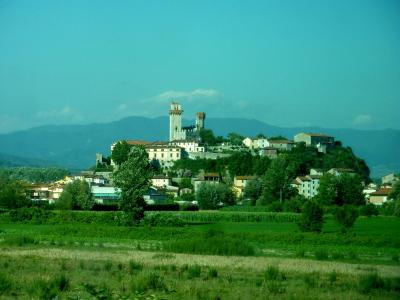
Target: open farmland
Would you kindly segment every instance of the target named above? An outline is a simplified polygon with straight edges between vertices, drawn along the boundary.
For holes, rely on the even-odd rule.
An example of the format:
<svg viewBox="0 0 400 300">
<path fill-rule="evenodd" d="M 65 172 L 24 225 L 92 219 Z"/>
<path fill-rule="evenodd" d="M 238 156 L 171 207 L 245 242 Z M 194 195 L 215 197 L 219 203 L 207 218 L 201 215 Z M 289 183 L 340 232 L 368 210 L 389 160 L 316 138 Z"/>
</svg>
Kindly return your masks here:
<svg viewBox="0 0 400 300">
<path fill-rule="evenodd" d="M 185 222 L 183 226 L 147 226 L 127 227 L 100 223 L 108 213 L 92 213 L 91 221 L 86 223 L 82 217 L 80 222 L 72 221 L 61 224 L 49 220 L 44 224 L 32 224 L 35 222 L 11 222 L 6 212 L 1 215 L 0 234 L 0 298 L 5 299 L 30 299 L 34 298 L 51 299 L 57 296 L 62 299 L 251 299 L 279 298 L 296 299 L 324 298 L 333 299 L 397 299 L 400 294 L 400 235 L 400 219 L 392 217 L 359 218 L 350 233 L 344 234 L 328 215 L 322 234 L 300 232 L 295 222 L 295 215 L 275 214 L 268 217 L 257 217 L 260 213 L 222 212 L 163 212 L 162 215 L 178 214 Z"/>
</svg>

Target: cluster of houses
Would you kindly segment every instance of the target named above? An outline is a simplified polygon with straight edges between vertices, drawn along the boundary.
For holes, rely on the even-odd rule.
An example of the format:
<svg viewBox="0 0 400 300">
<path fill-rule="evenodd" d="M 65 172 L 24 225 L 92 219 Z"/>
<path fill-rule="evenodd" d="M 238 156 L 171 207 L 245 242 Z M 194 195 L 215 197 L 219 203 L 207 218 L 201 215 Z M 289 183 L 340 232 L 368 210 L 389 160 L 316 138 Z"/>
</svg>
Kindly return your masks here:
<svg viewBox="0 0 400 300">
<path fill-rule="evenodd" d="M 127 144 L 135 146 L 140 145 L 146 149 L 150 161 L 156 162 L 166 172 L 176 161 L 186 157 L 190 159 L 202 158 L 213 159 L 231 156 L 231 152 L 249 150 L 255 155 L 265 156 L 271 159 L 277 158 L 280 152 L 289 151 L 301 142 L 308 147 L 314 147 L 320 152 L 324 153 L 335 146 L 335 140 L 332 136 L 316 133 L 297 133 L 292 140 L 281 138 L 270 139 L 262 137 L 258 138 L 245 137 L 240 146 L 226 143 L 211 147 L 207 147 L 201 143 L 200 132 L 204 129 L 206 113 L 202 112 L 196 113 L 196 124 L 191 126 L 182 127 L 182 118 L 183 110 L 180 104 L 173 102 L 170 107 L 170 115 L 169 142 L 152 142 L 137 140 L 126 140 Z M 49 184 L 34 185 L 29 188 L 29 195 L 33 201 L 46 200 L 53 204 L 61 195 L 64 185 L 78 179 L 87 181 L 96 202 L 101 203 L 115 202 L 118 198 L 118 189 L 114 188 L 110 172 L 92 172 L 86 171 L 76 176 L 69 176 L 59 181 Z M 201 183 L 212 184 L 218 184 L 223 180 L 218 173 L 200 173 L 191 178 L 192 189 L 188 188 L 180 189 L 178 187 L 182 177 L 171 178 L 163 174 L 152 177 L 151 187 L 145 195 L 145 199 L 148 203 L 161 202 L 172 197 L 177 197 L 186 193 L 195 193 Z M 350 169 L 335 169 L 327 170 L 311 169 L 309 175 L 296 177 L 291 184 L 300 194 L 307 198 L 311 198 L 317 195 L 320 181 L 325 172 L 338 176 L 343 173 L 356 174 Z M 382 178 L 382 185 L 380 189 L 375 185 L 370 185 L 365 188 L 366 200 L 377 205 L 387 202 L 387 198 L 391 185 L 399 178 L 392 174 Z M 233 189 L 238 197 L 242 196 L 246 186 L 250 181 L 255 180 L 256 176 L 235 176 L 233 180 Z M 104 160 L 102 154 L 96 154 L 96 164 L 103 164 Z M 117 142 L 111 145 L 112 152 Z M 111 160 L 110 164 L 115 167 L 115 163 Z"/>
</svg>

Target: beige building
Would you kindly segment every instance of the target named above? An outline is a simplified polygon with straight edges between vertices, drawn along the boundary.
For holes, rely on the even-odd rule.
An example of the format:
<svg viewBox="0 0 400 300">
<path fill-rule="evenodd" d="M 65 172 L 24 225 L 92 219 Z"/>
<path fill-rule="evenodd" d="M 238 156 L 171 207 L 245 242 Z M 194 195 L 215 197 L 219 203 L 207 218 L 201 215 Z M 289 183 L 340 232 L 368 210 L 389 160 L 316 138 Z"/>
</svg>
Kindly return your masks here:
<svg viewBox="0 0 400 300">
<path fill-rule="evenodd" d="M 269 147 L 270 145 L 269 141 L 265 138 L 251 139 L 250 137 L 246 137 L 242 142 L 247 148 L 252 149 L 263 149 L 261 148 Z"/>
<path fill-rule="evenodd" d="M 265 156 L 271 159 L 274 159 L 278 157 L 278 150 L 276 148 L 270 147 L 266 147 L 264 148 L 259 150 L 259 155 L 261 156 Z"/>
<path fill-rule="evenodd" d="M 164 175 L 156 175 L 151 179 L 152 185 L 152 186 L 157 187 L 166 188 L 167 186 L 171 186 L 172 182 L 171 178 Z"/>
<path fill-rule="evenodd" d="M 298 143 L 302 142 L 306 144 L 306 146 L 315 146 L 318 150 L 319 152 L 326 153 L 326 151 L 330 148 L 334 146 L 334 137 L 328 135 L 317 133 L 300 133 L 294 136 L 294 142 Z"/>
<path fill-rule="evenodd" d="M 288 140 L 270 140 L 269 143 L 270 143 L 270 147 L 280 150 L 284 151 L 288 151 L 292 150 L 295 145 L 296 144 L 292 141 Z"/>
<path fill-rule="evenodd" d="M 391 174 L 386 175 L 381 178 L 382 184 L 383 185 L 392 185 L 398 181 L 400 180 L 400 175 L 398 174 L 391 173 Z"/>
<path fill-rule="evenodd" d="M 237 195 L 237 196 L 241 196 L 243 193 L 245 188 L 250 181 L 252 181 L 256 180 L 257 177 L 255 176 L 235 176 L 234 179 L 233 188 Z"/>
<path fill-rule="evenodd" d="M 375 192 L 374 192 L 369 195 L 369 203 L 371 203 L 377 205 L 381 205 L 386 202 L 388 201 L 388 197 L 392 189 L 388 188 L 382 188 Z"/>
</svg>

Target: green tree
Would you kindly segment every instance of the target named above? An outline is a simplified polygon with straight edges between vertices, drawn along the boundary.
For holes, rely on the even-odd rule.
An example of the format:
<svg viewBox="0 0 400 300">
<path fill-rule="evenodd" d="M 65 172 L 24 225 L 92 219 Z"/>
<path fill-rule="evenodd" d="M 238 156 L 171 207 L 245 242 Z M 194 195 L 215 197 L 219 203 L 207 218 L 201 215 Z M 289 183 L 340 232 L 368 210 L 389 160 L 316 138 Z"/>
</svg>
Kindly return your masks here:
<svg viewBox="0 0 400 300">
<path fill-rule="evenodd" d="M 148 190 L 150 186 L 150 182 L 153 175 L 152 167 L 150 165 L 147 153 L 143 146 L 133 146 L 126 161 L 121 164 L 118 170 L 113 173 L 113 178 L 115 186 L 120 189 L 120 197 L 119 206 L 121 210 L 131 215 L 132 222 L 137 223 L 143 218 L 144 214 L 145 201 L 143 196 Z"/>
<path fill-rule="evenodd" d="M 243 139 L 244 141 L 244 136 L 243 136 L 239 134 L 235 133 L 231 132 L 233 133 L 229 133 L 227 137 L 228 141 L 233 145 L 242 145 Z"/>
<path fill-rule="evenodd" d="M 298 225 L 299 227 L 302 231 L 321 232 L 324 223 L 323 218 L 324 212 L 322 206 L 316 201 L 311 199 L 306 202 L 305 203 L 302 208 L 302 212 Z"/>
<path fill-rule="evenodd" d="M 24 185 L 21 181 L 15 180 L 11 180 L 7 178 L 0 176 L 0 207 L 2 207 L 10 209 L 14 209 L 31 205 L 31 201 L 27 198 Z"/>
<path fill-rule="evenodd" d="M 128 156 L 131 150 L 132 146 L 130 145 L 125 141 L 119 141 L 114 147 L 111 155 L 111 159 L 116 163 L 114 164 L 120 165 L 128 159 Z"/>
<path fill-rule="evenodd" d="M 254 179 L 256 180 L 252 180 L 247 183 L 244 189 L 244 198 L 246 199 L 250 199 L 252 205 L 255 205 L 257 200 L 259 199 L 262 193 L 262 185 L 260 180 L 258 179 Z"/>
<path fill-rule="evenodd" d="M 92 209 L 94 203 L 94 199 L 91 193 L 91 190 L 89 185 L 86 181 L 82 180 L 74 180 L 74 181 L 65 185 L 64 189 L 57 202 L 56 207 L 60 209 L 88 210 Z"/>
<path fill-rule="evenodd" d="M 220 137 L 216 137 L 211 129 L 201 129 L 199 135 L 202 143 L 204 143 L 210 146 L 214 146 L 215 145 L 219 142 L 222 142 L 224 138 Z"/>
<path fill-rule="evenodd" d="M 334 214 L 335 220 L 339 223 L 341 227 L 341 231 L 344 233 L 348 231 L 354 224 L 359 215 L 357 209 L 353 206 L 349 205 L 345 205 L 336 209 L 335 208 Z"/>
<path fill-rule="evenodd" d="M 288 199 L 293 195 L 293 191 L 290 185 L 291 182 L 294 177 L 294 170 L 293 166 L 290 162 L 284 155 L 273 160 L 270 166 L 262 179 L 263 191 L 262 195 L 260 199 L 259 204 L 266 205 L 275 201 L 279 199 L 282 203 L 282 200 Z"/>
<path fill-rule="evenodd" d="M 198 205 L 200 209 L 215 209 L 222 205 L 233 205 L 236 199 L 234 193 L 231 188 L 226 185 L 221 183 L 215 184 L 202 183 L 197 190 L 195 195 Z"/>
<path fill-rule="evenodd" d="M 396 201 L 400 201 L 400 181 L 397 181 L 393 186 L 392 190 L 389 195 L 388 198 Z"/>
<path fill-rule="evenodd" d="M 317 197 L 321 204 L 326 205 L 336 205 L 341 206 L 346 204 L 355 205 L 361 205 L 365 204 L 365 197 L 363 193 L 363 187 L 362 180 L 360 176 L 356 174 L 342 174 L 338 176 L 333 175 L 328 173 L 321 177 L 320 182 L 319 191 Z"/>
<path fill-rule="evenodd" d="M 322 205 L 331 205 L 335 204 L 337 196 L 337 179 L 335 175 L 329 173 L 325 173 L 320 179 L 320 182 L 318 190 L 318 194 L 316 197 Z"/>
</svg>

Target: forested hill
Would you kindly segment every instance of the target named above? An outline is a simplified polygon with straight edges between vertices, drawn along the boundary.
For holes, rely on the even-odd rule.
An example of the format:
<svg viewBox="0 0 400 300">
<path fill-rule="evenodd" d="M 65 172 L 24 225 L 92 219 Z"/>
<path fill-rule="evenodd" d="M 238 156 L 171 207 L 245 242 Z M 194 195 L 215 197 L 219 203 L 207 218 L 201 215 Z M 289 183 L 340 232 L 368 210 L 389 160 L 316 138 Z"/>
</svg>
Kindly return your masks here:
<svg viewBox="0 0 400 300">
<path fill-rule="evenodd" d="M 51 165 L 57 165 L 68 168 L 81 169 L 94 165 L 96 152 L 110 154 L 110 145 L 117 140 L 126 139 L 159 140 L 168 140 L 169 121 L 167 117 L 150 118 L 138 117 L 129 117 L 115 122 L 83 125 L 53 125 L 38 127 L 27 130 L 0 135 L 0 152 L 9 155 L 26 159 L 47 162 Z M 231 132 L 236 132 L 244 135 L 253 136 L 259 133 L 269 136 L 282 135 L 292 139 L 297 132 L 321 132 L 335 136 L 337 140 L 341 140 L 345 146 L 351 146 L 358 157 L 365 159 L 372 171 L 372 176 L 379 176 L 388 172 L 400 171 L 400 130 L 372 130 L 328 129 L 311 127 L 293 128 L 276 127 L 256 120 L 236 118 L 208 118 L 206 122 L 206 127 L 212 129 L 216 135 L 226 135 Z M 190 124 L 194 122 L 186 120 L 185 123 Z M 2 159 L 0 155 L 0 165 Z"/>
</svg>

